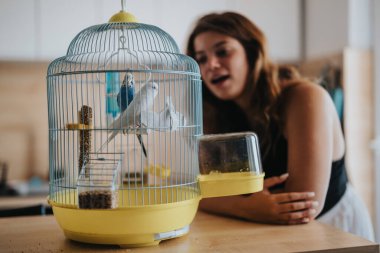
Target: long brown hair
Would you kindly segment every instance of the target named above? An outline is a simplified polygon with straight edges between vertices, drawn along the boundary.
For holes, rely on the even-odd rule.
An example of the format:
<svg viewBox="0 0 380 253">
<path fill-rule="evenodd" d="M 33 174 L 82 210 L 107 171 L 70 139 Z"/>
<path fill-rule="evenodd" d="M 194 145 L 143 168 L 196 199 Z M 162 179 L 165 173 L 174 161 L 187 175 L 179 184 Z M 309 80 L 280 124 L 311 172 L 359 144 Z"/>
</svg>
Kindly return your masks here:
<svg viewBox="0 0 380 253">
<path fill-rule="evenodd" d="M 288 80 L 293 79 L 298 75 L 294 69 L 286 67 L 279 67 L 271 62 L 268 56 L 267 43 L 265 36 L 261 30 L 247 18 L 237 13 L 229 12 L 219 14 L 214 13 L 204 16 L 198 20 L 189 38 L 187 48 L 187 54 L 195 59 L 194 39 L 200 34 L 209 31 L 217 32 L 234 38 L 240 42 L 245 50 L 250 70 L 246 79 L 246 83 L 244 92 L 248 92 L 252 95 L 250 99 L 251 117 L 253 117 L 254 126 L 250 126 L 244 113 L 233 101 L 223 101 L 215 97 L 204 84 L 202 88 L 203 94 L 204 129 L 205 133 L 221 133 L 254 130 L 259 136 L 262 154 L 265 157 L 276 137 L 272 136 L 270 127 L 274 124 L 281 131 L 281 121 L 278 108 L 282 80 Z"/>
</svg>

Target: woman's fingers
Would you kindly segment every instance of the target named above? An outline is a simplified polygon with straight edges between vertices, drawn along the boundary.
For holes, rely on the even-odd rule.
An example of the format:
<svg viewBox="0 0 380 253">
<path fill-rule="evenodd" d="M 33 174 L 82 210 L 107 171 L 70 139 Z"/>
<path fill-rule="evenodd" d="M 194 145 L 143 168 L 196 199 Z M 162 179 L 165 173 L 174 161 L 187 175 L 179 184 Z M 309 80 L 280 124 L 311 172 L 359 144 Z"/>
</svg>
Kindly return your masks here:
<svg viewBox="0 0 380 253">
<path fill-rule="evenodd" d="M 309 209 L 305 210 L 285 213 L 280 214 L 280 220 L 283 221 L 287 222 L 300 220 L 305 219 L 309 219 L 315 215 L 316 214 L 316 210 L 314 209 Z"/>
<path fill-rule="evenodd" d="M 287 173 L 284 174 L 280 175 L 282 176 L 271 177 L 264 180 L 264 188 L 269 188 L 278 184 L 280 184 L 287 180 L 289 174 Z"/>
<path fill-rule="evenodd" d="M 295 220 L 304 218 L 308 218 L 312 216 L 316 213 L 316 210 L 314 209 L 306 209 L 308 210 L 294 212 L 286 213 L 285 213 L 281 215 L 284 221 L 285 220 Z"/>
<path fill-rule="evenodd" d="M 319 203 L 316 201 L 298 201 L 296 202 L 284 203 L 279 205 L 278 207 L 278 211 L 281 213 L 293 212 L 295 211 L 309 209 L 314 209 L 318 207 Z"/>
<path fill-rule="evenodd" d="M 277 218 L 281 224 L 299 224 L 308 223 L 317 213 L 316 209 L 319 205 L 318 201 L 309 200 L 315 196 L 315 192 L 292 192 L 290 193 L 284 193 L 276 194 L 272 195 L 273 201 L 277 203 L 276 211 L 277 213 Z"/>
<path fill-rule="evenodd" d="M 314 192 L 290 192 L 288 193 L 281 193 L 273 195 L 274 198 L 277 203 L 282 203 L 293 202 L 301 200 L 307 200 L 312 198 L 316 195 L 315 194 Z"/>
<path fill-rule="evenodd" d="M 286 225 L 290 225 L 305 224 L 310 222 L 310 218 L 300 218 L 302 219 L 293 220 L 285 221 L 281 221 L 278 223 Z"/>
</svg>

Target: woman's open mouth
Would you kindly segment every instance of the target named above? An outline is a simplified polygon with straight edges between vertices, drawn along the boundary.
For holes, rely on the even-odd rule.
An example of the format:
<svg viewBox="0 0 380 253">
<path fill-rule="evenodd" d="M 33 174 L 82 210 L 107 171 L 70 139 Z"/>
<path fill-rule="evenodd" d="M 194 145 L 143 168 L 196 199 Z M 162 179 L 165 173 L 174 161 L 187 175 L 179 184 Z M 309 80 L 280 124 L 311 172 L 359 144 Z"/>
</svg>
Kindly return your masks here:
<svg viewBox="0 0 380 253">
<path fill-rule="evenodd" d="M 224 76 L 220 76 L 212 79 L 211 82 L 213 85 L 217 85 L 221 84 L 231 76 L 227 75 L 222 75 Z"/>
</svg>

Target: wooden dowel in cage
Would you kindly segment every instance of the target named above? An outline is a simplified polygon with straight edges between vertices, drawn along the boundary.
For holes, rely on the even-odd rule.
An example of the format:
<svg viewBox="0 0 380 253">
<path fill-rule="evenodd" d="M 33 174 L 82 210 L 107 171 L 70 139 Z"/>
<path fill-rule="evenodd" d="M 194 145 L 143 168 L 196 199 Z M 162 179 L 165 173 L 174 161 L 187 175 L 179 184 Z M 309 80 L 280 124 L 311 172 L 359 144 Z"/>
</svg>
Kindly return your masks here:
<svg viewBox="0 0 380 253">
<path fill-rule="evenodd" d="M 89 106 L 85 105 L 84 104 L 78 114 L 79 122 L 79 124 L 83 124 L 85 126 L 89 126 L 88 129 L 80 129 L 79 132 L 79 156 L 78 163 L 79 173 L 85 162 L 89 160 L 89 155 L 91 152 L 91 132 L 92 118 L 92 108 Z M 88 170 L 86 168 L 85 172 L 86 178 L 90 174 Z"/>
</svg>

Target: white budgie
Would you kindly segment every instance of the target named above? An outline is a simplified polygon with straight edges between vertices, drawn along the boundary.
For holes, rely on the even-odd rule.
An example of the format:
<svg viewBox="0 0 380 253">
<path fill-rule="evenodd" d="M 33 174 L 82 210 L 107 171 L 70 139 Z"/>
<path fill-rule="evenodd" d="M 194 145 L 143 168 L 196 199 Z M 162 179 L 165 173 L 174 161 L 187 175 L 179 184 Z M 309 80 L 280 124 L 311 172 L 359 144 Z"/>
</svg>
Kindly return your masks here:
<svg viewBox="0 0 380 253">
<path fill-rule="evenodd" d="M 149 129 L 155 129 L 159 131 L 176 131 L 179 126 L 183 126 L 187 123 L 183 115 L 175 110 L 171 97 L 166 97 L 165 107 L 162 111 L 158 113 L 150 111 L 141 111 L 141 120 L 142 124 L 146 126 Z"/>
<path fill-rule="evenodd" d="M 153 104 L 154 100 L 158 93 L 158 84 L 154 82 L 149 82 L 144 85 L 134 97 L 132 101 L 128 106 L 122 113 L 108 128 L 111 133 L 107 140 L 107 141 L 104 145 L 109 143 L 118 134 L 132 125 L 141 125 L 141 112 L 148 111 Z"/>
</svg>

